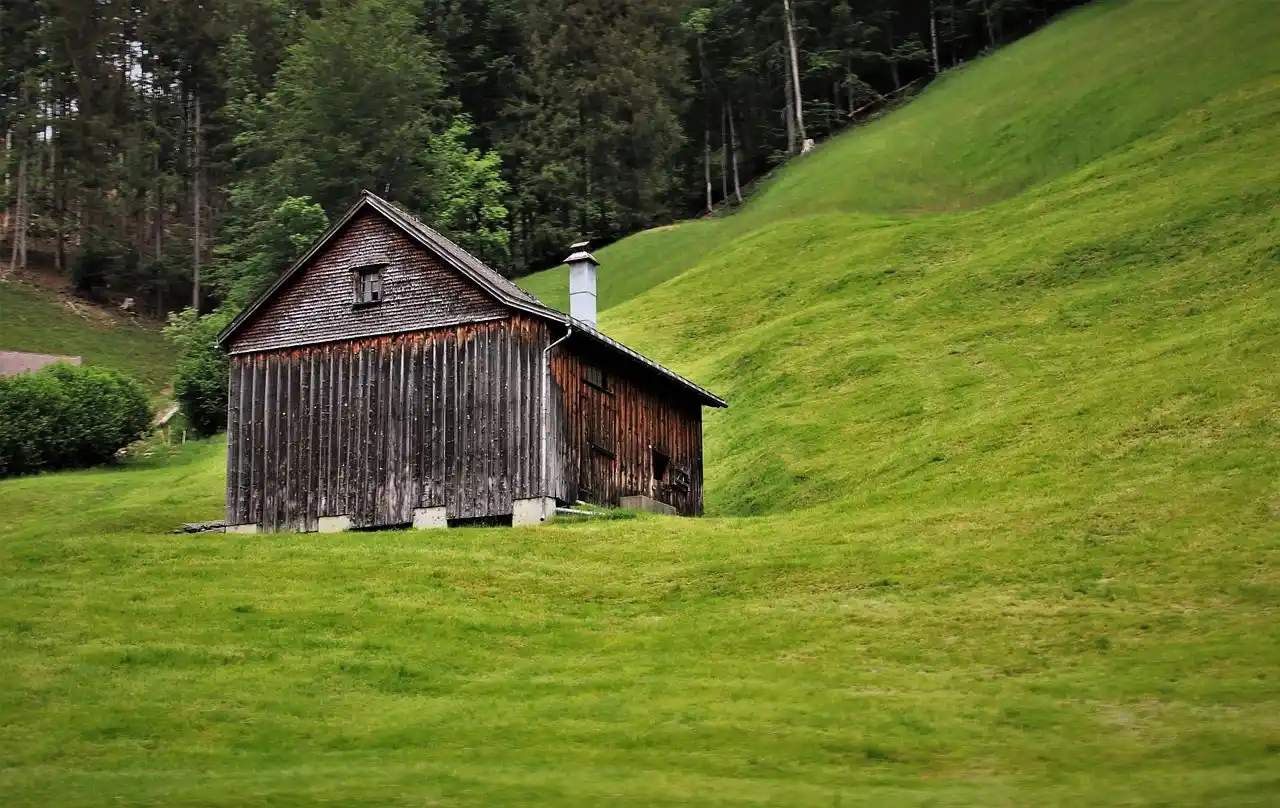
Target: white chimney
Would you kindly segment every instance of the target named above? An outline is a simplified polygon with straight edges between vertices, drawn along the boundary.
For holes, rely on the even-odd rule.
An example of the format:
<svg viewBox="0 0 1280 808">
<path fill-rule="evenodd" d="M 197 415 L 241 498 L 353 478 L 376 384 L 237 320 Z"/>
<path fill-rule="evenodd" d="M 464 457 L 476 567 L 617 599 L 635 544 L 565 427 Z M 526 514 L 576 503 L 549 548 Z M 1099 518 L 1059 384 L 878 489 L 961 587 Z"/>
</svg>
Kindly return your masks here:
<svg viewBox="0 0 1280 808">
<path fill-rule="evenodd" d="M 570 316 L 595 328 L 597 322 L 596 287 L 596 269 L 600 264 L 586 249 L 590 243 L 585 241 L 571 245 L 572 254 L 564 260 L 569 269 Z"/>
</svg>

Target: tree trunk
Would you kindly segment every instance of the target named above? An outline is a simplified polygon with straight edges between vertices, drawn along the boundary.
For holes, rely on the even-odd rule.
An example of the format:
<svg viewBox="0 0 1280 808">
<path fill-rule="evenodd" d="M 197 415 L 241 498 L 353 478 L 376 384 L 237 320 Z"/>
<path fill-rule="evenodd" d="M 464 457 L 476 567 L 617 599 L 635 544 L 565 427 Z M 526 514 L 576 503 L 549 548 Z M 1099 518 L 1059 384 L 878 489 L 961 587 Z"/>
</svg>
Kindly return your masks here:
<svg viewBox="0 0 1280 808">
<path fill-rule="evenodd" d="M 26 142 L 19 142 L 20 151 L 17 181 L 17 192 L 14 215 L 12 253 L 7 276 L 18 269 L 25 269 L 27 265 L 27 248 L 26 244 L 28 212 L 27 191 L 27 173 L 28 151 Z"/>
<path fill-rule="evenodd" d="M 798 63 L 798 52 L 794 32 L 794 24 L 790 0 L 783 0 L 785 25 L 790 57 L 789 61 L 793 86 L 794 113 L 796 129 L 796 134 L 802 151 L 807 140 L 803 117 L 803 104 Z"/>
<path fill-rule="evenodd" d="M 895 92 L 901 89 L 901 82 L 897 59 L 893 52 L 895 47 L 892 23 L 891 19 L 887 19 L 885 27 L 888 45 L 887 60 Z"/>
<path fill-rule="evenodd" d="M 165 219 L 164 210 L 163 184 L 161 178 L 159 150 L 158 145 L 153 157 L 153 179 L 154 185 L 153 220 L 155 291 L 155 316 L 160 319 L 165 315 L 163 298 L 164 292 L 163 245 Z M 155 118 L 153 105 L 153 124 Z"/>
<path fill-rule="evenodd" d="M 789 65 L 785 69 L 787 75 L 784 84 L 785 107 L 783 116 L 787 134 L 788 153 L 793 155 L 798 153 L 794 113 L 793 90 Z"/>
<path fill-rule="evenodd" d="M 721 199 L 727 202 L 729 198 L 728 183 L 729 161 L 729 148 L 725 109 L 722 107 L 720 116 L 721 154 Z"/>
<path fill-rule="evenodd" d="M 996 40 L 992 23 L 989 5 L 986 0 L 982 0 L 981 7 L 986 31 L 988 35 L 989 45 L 993 50 L 996 46 Z"/>
<path fill-rule="evenodd" d="M 12 127 L 5 132 L 3 163 L 5 167 L 4 180 L 4 198 L 7 202 L 10 197 L 12 180 L 8 170 L 9 158 L 12 148 Z M 12 220 L 11 208 L 7 205 L 0 215 L 0 242 L 8 237 Z"/>
<path fill-rule="evenodd" d="M 739 148 L 733 114 L 732 103 L 730 99 L 727 103 L 727 114 L 729 130 L 734 191 L 735 198 L 738 204 L 743 203 L 739 174 Z"/>
<path fill-rule="evenodd" d="M 709 214 L 713 213 L 713 192 L 711 164 L 711 141 L 709 125 L 705 121 L 705 112 L 704 114 L 704 178 L 706 203 L 706 213 Z"/>
<path fill-rule="evenodd" d="M 193 185 L 193 267 L 192 308 L 198 313 L 200 308 L 201 288 L 201 156 L 201 100 L 198 92 L 195 96 L 194 115 Z"/>
<path fill-rule="evenodd" d="M 852 66 L 852 61 L 846 53 L 845 60 L 845 87 L 848 110 L 848 116 L 851 122 L 855 111 L 854 76 Z"/>
<path fill-rule="evenodd" d="M 937 37 L 936 12 L 934 0 L 930 0 L 929 7 L 929 15 L 930 37 L 933 68 L 935 76 L 940 73 L 940 64 Z"/>
<path fill-rule="evenodd" d="M 956 54 L 957 53 L 956 42 L 956 30 L 955 26 L 956 18 L 956 12 L 954 0 L 949 4 L 948 23 L 948 40 L 950 47 L 950 66 L 953 68 L 957 66 L 958 62 Z"/>
<path fill-rule="evenodd" d="M 53 180 L 53 199 L 55 227 L 55 268 L 60 274 L 65 272 L 66 268 L 63 226 L 64 212 L 65 160 L 57 161 L 58 153 L 61 142 L 61 130 L 55 126 L 53 130 L 50 146 Z"/>
</svg>

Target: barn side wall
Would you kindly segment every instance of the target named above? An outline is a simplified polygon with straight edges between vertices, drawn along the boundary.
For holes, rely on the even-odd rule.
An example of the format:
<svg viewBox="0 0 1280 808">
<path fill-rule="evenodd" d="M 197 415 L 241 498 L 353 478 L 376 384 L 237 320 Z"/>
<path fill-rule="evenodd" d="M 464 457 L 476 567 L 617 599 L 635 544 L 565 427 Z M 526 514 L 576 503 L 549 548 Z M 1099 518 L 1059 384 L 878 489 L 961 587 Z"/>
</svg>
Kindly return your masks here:
<svg viewBox="0 0 1280 808">
<path fill-rule="evenodd" d="M 350 516 L 353 528 L 409 524 L 414 508 L 444 506 L 450 519 L 510 515 L 514 499 L 539 496 L 543 488 L 540 456 L 541 352 L 548 338 L 545 326 L 529 319 L 514 317 L 499 321 L 232 356 L 228 419 L 227 521 L 232 524 L 257 524 L 267 531 L 313 531 L 323 516 Z"/>
<path fill-rule="evenodd" d="M 666 385 L 613 356 L 605 355 L 573 341 L 553 352 L 551 410 L 554 427 L 552 488 L 558 498 L 569 502 L 581 500 L 616 506 L 623 496 L 645 495 L 674 506 L 681 515 L 696 516 L 703 513 L 702 408 L 670 385 Z M 653 449 L 671 459 L 666 480 L 654 478 Z M 608 379 L 607 392 L 588 383 L 588 367 L 601 369 Z"/>
</svg>

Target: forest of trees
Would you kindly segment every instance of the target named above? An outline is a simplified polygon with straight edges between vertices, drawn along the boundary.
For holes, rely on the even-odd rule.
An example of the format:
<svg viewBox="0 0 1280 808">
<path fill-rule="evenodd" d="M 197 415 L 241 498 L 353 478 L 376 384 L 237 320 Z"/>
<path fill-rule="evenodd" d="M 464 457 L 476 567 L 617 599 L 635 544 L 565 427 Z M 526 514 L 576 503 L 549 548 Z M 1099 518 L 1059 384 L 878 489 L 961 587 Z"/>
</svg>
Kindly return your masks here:
<svg viewBox="0 0 1280 808">
<path fill-rule="evenodd" d="M 403 204 L 495 266 L 515 275 L 555 264 L 570 243 L 588 236 L 599 246 L 641 228 L 739 203 L 750 183 L 793 155 L 919 90 L 936 75 L 1029 32 L 1076 0 L 0 0 L 0 168 L 0 279 L 37 261 L 69 276 L 80 293 L 103 300 L 134 296 L 141 310 L 158 316 L 190 305 L 202 310 L 243 305 L 366 187 Z"/>
</svg>

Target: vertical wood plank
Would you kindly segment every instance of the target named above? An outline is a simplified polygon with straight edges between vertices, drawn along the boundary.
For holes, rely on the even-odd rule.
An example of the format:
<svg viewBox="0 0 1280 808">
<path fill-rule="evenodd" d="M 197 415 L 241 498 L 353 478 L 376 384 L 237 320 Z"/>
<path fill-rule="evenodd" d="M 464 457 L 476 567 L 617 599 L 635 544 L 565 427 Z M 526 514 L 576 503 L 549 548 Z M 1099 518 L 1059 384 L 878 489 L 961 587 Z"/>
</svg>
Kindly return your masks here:
<svg viewBox="0 0 1280 808">
<path fill-rule="evenodd" d="M 404 415 L 401 403 L 404 386 L 403 367 L 400 361 L 403 353 L 399 344 L 393 343 L 387 346 L 386 383 L 386 404 L 383 410 L 387 415 L 383 428 L 384 436 L 384 462 L 379 474 L 385 489 L 379 521 L 379 525 L 390 525 L 398 522 L 404 482 L 399 473 L 401 461 L 402 432 L 404 427 Z"/>
<path fill-rule="evenodd" d="M 320 437 L 323 447 L 322 462 L 320 468 L 320 483 L 321 499 L 317 511 L 317 518 L 332 514 L 332 500 L 334 476 L 333 451 L 337 431 L 334 421 L 334 401 L 336 397 L 337 387 L 334 371 L 334 350 L 330 347 L 326 347 L 322 358 L 322 370 L 323 380 L 321 406 L 321 430 Z"/>
<path fill-rule="evenodd" d="M 447 361 L 447 342 L 440 340 L 433 342 L 433 355 L 436 398 L 433 404 L 433 419 L 432 478 L 434 507 L 447 506 L 448 430 L 447 415 L 451 392 L 448 388 Z"/>
<path fill-rule="evenodd" d="M 497 418 L 498 439 L 496 443 L 498 477 L 498 509 L 502 512 L 509 512 L 512 508 L 512 474 L 513 468 L 511 447 L 509 441 L 513 414 L 509 409 L 511 401 L 510 358 L 510 345 L 514 335 L 508 326 L 497 332 L 498 340 L 498 371 L 495 377 L 497 392 L 495 399 L 495 410 Z"/>
<path fill-rule="evenodd" d="M 493 454 L 491 445 L 494 422 L 491 403 L 492 395 L 491 381 L 493 376 L 492 357 L 492 332 L 485 327 L 480 335 L 479 346 L 479 359 L 476 378 L 478 394 L 473 413 L 477 421 L 477 450 L 478 468 L 476 507 L 476 516 L 491 514 L 493 505 Z"/>
<path fill-rule="evenodd" d="M 349 430 L 350 366 L 351 351 L 347 350 L 335 355 L 335 371 L 337 386 L 337 395 L 335 403 L 335 440 L 333 470 L 334 476 L 334 489 L 331 495 L 330 515 L 343 515 L 349 513 L 346 495 L 346 481 L 348 465 Z"/>
<path fill-rule="evenodd" d="M 249 518 L 245 523 L 261 524 L 262 448 L 262 408 L 265 392 L 263 378 L 261 358 L 255 355 L 249 360 L 252 378 L 250 440 L 249 493 Z"/>
<path fill-rule="evenodd" d="M 354 520 L 358 518 L 359 501 L 358 494 L 364 482 L 364 471 L 366 467 L 364 433 L 368 410 L 365 382 L 368 349 L 362 345 L 360 352 L 351 357 L 350 405 L 348 414 L 349 422 L 349 439 L 346 488 L 347 503 L 345 512 Z"/>
<path fill-rule="evenodd" d="M 356 511 L 360 516 L 359 526 L 372 525 L 378 493 L 378 476 L 379 448 L 377 439 L 379 430 L 379 415 L 381 404 L 378 384 L 381 358 L 378 342 L 371 341 L 366 352 L 365 373 L 364 379 L 367 404 L 362 446 L 363 468 L 357 493 L 358 499 Z"/>
<path fill-rule="evenodd" d="M 321 458 L 323 447 L 322 417 L 321 416 L 323 389 L 321 382 L 323 371 L 323 354 L 318 350 L 311 350 L 309 358 L 310 391 L 308 405 L 308 421 L 310 429 L 308 460 L 308 508 L 305 530 L 310 531 L 318 530 L 318 516 L 320 504 L 319 490 L 320 484 Z"/>
<path fill-rule="evenodd" d="M 412 512 L 416 498 L 416 470 L 418 466 L 416 454 L 413 450 L 415 433 L 418 423 L 415 401 L 420 390 L 418 375 L 416 371 L 416 353 L 417 339 L 407 339 L 401 346 L 401 357 L 403 386 L 397 393 L 401 401 L 404 423 L 401 435 L 400 452 L 401 459 L 400 472 L 403 481 L 399 505 L 400 514 L 408 514 L 408 521 L 412 521 Z"/>
<path fill-rule="evenodd" d="M 266 470 L 270 483 L 271 505 L 270 518 L 272 532 L 282 530 L 281 518 L 286 492 L 284 468 L 287 440 L 285 417 L 287 405 L 287 363 L 280 355 L 273 355 L 271 359 L 272 391 L 271 428 L 271 446 L 270 467 Z"/>
<path fill-rule="evenodd" d="M 301 505 L 302 487 L 305 471 L 304 445 L 302 445 L 304 408 L 302 404 L 302 352 L 295 351 L 287 356 L 287 365 L 290 378 L 288 416 L 288 467 L 289 471 L 286 522 L 287 530 L 294 531 L 301 529 L 303 506 Z"/>
<path fill-rule="evenodd" d="M 310 517 L 310 474 L 312 459 L 311 426 L 312 422 L 310 400 L 312 386 L 310 349 L 303 349 L 297 361 L 299 382 L 299 395 L 296 414 L 299 420 L 296 494 L 295 498 L 296 514 L 294 520 L 298 530 L 304 532 L 309 529 Z"/>
<path fill-rule="evenodd" d="M 442 452 L 442 445 L 439 438 L 439 402 L 441 395 L 441 387 L 439 355 L 439 340 L 433 336 L 424 347 L 423 366 L 423 374 L 426 383 L 424 387 L 424 411 L 426 418 L 424 425 L 423 458 L 423 507 L 438 507 L 441 503 L 438 496 L 437 459 Z"/>
<path fill-rule="evenodd" d="M 513 332 L 511 347 L 511 375 L 507 382 L 512 385 L 512 397 L 515 410 L 510 437 L 510 451 L 512 459 L 512 479 L 513 499 L 528 497 L 525 475 L 527 458 L 523 450 L 523 432 L 525 424 L 522 416 L 526 404 L 523 394 L 521 379 L 524 340 L 522 332 Z"/>
<path fill-rule="evenodd" d="M 476 429 L 475 411 L 477 387 L 476 382 L 478 358 L 474 331 L 471 331 L 463 344 L 464 361 L 463 366 L 464 394 L 461 418 L 463 427 L 461 437 L 463 468 L 461 489 L 463 501 L 463 512 L 467 518 L 475 516 L 476 478 L 476 447 L 475 443 Z"/>
<path fill-rule="evenodd" d="M 461 367 L 464 356 L 461 341 L 450 340 L 446 345 L 447 354 L 446 369 L 450 379 L 449 404 L 446 411 L 447 423 L 447 461 L 445 494 L 448 502 L 447 510 L 450 517 L 463 517 L 460 490 L 463 484 L 462 475 L 461 417 L 463 408 Z"/>
<path fill-rule="evenodd" d="M 227 431 L 227 449 L 225 499 L 225 520 L 232 525 L 238 523 L 237 493 L 239 485 L 238 462 L 241 451 L 239 437 L 240 418 L 239 407 L 239 363 L 236 357 L 231 357 L 229 364 L 228 384 Z"/>
</svg>

